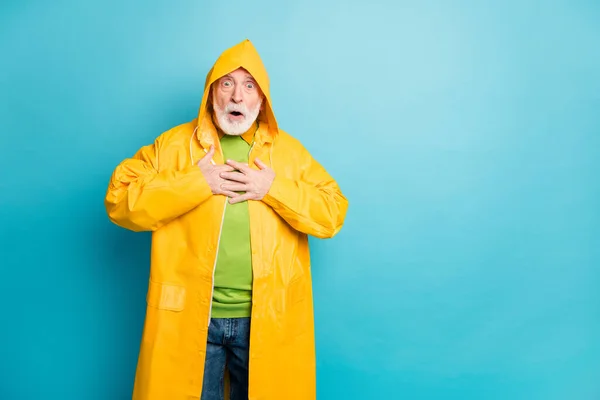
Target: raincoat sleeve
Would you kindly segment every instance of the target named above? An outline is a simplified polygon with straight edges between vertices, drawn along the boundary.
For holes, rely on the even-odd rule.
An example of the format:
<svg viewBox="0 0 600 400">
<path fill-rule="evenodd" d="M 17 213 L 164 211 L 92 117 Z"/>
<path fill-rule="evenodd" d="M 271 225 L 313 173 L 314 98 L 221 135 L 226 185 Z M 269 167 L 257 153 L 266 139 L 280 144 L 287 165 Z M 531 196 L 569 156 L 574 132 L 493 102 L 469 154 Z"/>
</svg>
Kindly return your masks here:
<svg viewBox="0 0 600 400">
<path fill-rule="evenodd" d="M 306 149 L 301 148 L 301 155 L 303 167 L 300 179 L 290 179 L 277 174 L 268 193 L 262 200 L 271 207 L 287 222 L 296 230 L 322 239 L 331 238 L 339 232 L 344 222 L 348 205 L 348 201 L 341 191 L 337 183 L 317 161 L 311 157 Z"/>
<path fill-rule="evenodd" d="M 199 167 L 193 166 L 183 170 L 159 169 L 160 137 L 154 144 L 143 147 L 131 158 L 123 161 L 117 166 L 111 177 L 105 199 L 105 206 L 110 220 L 121 227 L 135 231 L 154 231 L 174 219 L 191 210 L 210 197 L 212 192 Z"/>
</svg>

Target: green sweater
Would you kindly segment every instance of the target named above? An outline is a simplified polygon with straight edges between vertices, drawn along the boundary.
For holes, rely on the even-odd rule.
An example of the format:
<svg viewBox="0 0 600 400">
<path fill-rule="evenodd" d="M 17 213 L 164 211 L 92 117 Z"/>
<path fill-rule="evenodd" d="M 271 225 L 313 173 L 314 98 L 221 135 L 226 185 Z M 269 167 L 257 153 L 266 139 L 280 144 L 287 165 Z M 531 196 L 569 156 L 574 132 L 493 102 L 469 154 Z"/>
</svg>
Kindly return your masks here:
<svg viewBox="0 0 600 400">
<path fill-rule="evenodd" d="M 217 260 L 215 269 L 212 314 L 212 318 L 228 318 L 249 317 L 251 312 L 252 296 L 252 267 L 250 237 L 250 224 L 248 208 L 248 202 L 242 202 L 230 205 L 227 201 L 217 256 Z M 224 159 L 229 159 L 248 164 L 248 157 L 251 146 L 240 136 L 224 135 L 221 139 L 221 143 Z"/>
</svg>

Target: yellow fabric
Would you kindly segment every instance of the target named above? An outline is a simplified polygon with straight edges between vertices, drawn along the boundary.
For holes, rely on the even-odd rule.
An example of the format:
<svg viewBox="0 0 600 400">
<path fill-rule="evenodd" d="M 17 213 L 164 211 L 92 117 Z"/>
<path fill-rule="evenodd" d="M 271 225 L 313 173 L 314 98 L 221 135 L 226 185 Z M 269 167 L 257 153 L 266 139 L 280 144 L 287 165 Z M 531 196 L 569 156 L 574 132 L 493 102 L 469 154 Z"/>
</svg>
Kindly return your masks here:
<svg viewBox="0 0 600 400">
<path fill-rule="evenodd" d="M 250 355 L 249 400 L 307 400 L 316 398 L 313 310 L 308 234 L 320 238 L 330 238 L 337 234 L 343 225 L 348 203 L 335 181 L 298 141 L 278 127 L 272 108 L 267 73 L 253 45 L 247 39 L 225 51 L 208 74 L 197 119 L 169 130 L 117 166 L 111 177 L 105 199 L 106 210 L 111 221 L 120 226 L 135 231 L 152 231 L 152 250 L 146 314 L 133 394 L 133 400 L 184 400 L 199 399 L 202 388 L 206 342 L 211 306 L 213 273 L 226 197 L 213 194 L 196 164 L 213 143 L 216 149 L 214 160 L 217 164 L 223 163 L 219 140 L 207 102 L 211 84 L 217 79 L 241 66 L 251 73 L 266 96 L 264 108 L 259 117 L 261 121 L 249 159 L 250 167 L 255 168 L 254 160 L 258 158 L 275 170 L 276 177 L 270 190 L 263 201 L 249 201 L 253 271 L 253 295 Z"/>
</svg>

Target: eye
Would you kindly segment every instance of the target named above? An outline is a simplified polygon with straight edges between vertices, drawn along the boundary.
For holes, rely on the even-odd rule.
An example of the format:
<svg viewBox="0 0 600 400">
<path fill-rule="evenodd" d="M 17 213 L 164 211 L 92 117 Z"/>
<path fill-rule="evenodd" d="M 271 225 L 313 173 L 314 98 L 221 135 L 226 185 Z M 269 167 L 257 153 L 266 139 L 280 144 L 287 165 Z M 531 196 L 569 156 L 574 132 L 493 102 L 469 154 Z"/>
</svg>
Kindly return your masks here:
<svg viewBox="0 0 600 400">
<path fill-rule="evenodd" d="M 255 84 L 253 82 L 250 82 L 246 83 L 246 88 L 249 89 L 253 89 L 255 88 Z"/>
<path fill-rule="evenodd" d="M 222 82 L 222 86 L 226 88 L 228 88 L 232 87 L 232 82 L 230 80 L 226 80 Z"/>
</svg>

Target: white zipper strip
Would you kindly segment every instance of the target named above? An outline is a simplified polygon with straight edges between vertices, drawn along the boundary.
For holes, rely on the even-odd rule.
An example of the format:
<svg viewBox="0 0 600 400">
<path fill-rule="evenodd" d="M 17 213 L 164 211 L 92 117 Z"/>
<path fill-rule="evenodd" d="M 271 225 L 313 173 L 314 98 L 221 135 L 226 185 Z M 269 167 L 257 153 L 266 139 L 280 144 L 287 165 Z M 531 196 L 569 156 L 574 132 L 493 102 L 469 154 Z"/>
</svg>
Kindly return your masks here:
<svg viewBox="0 0 600 400">
<path fill-rule="evenodd" d="M 214 286 L 216 267 L 218 258 L 218 254 L 220 246 L 220 242 L 222 234 L 222 231 L 228 200 L 226 196 L 225 203 L 219 232 L 219 236 L 216 249 L 215 259 L 213 267 L 212 281 L 212 285 L 208 317 L 208 326 L 210 326 L 210 322 L 212 314 L 212 308 L 214 292 Z"/>
<path fill-rule="evenodd" d="M 212 279 L 211 286 L 211 293 L 208 314 L 208 325 L 209 327 L 212 315 L 212 308 L 214 293 L 214 287 L 216 268 L 217 263 L 220 244 L 226 209 L 227 207 L 228 199 L 226 196 L 225 201 L 219 233 L 217 244 L 214 264 L 213 265 Z M 219 146 L 220 150 L 221 158 L 224 159 L 223 152 L 221 146 Z M 212 158 L 210 162 L 214 165 L 217 165 Z M 204 149 L 205 152 L 208 153 L 208 149 Z"/>
</svg>

